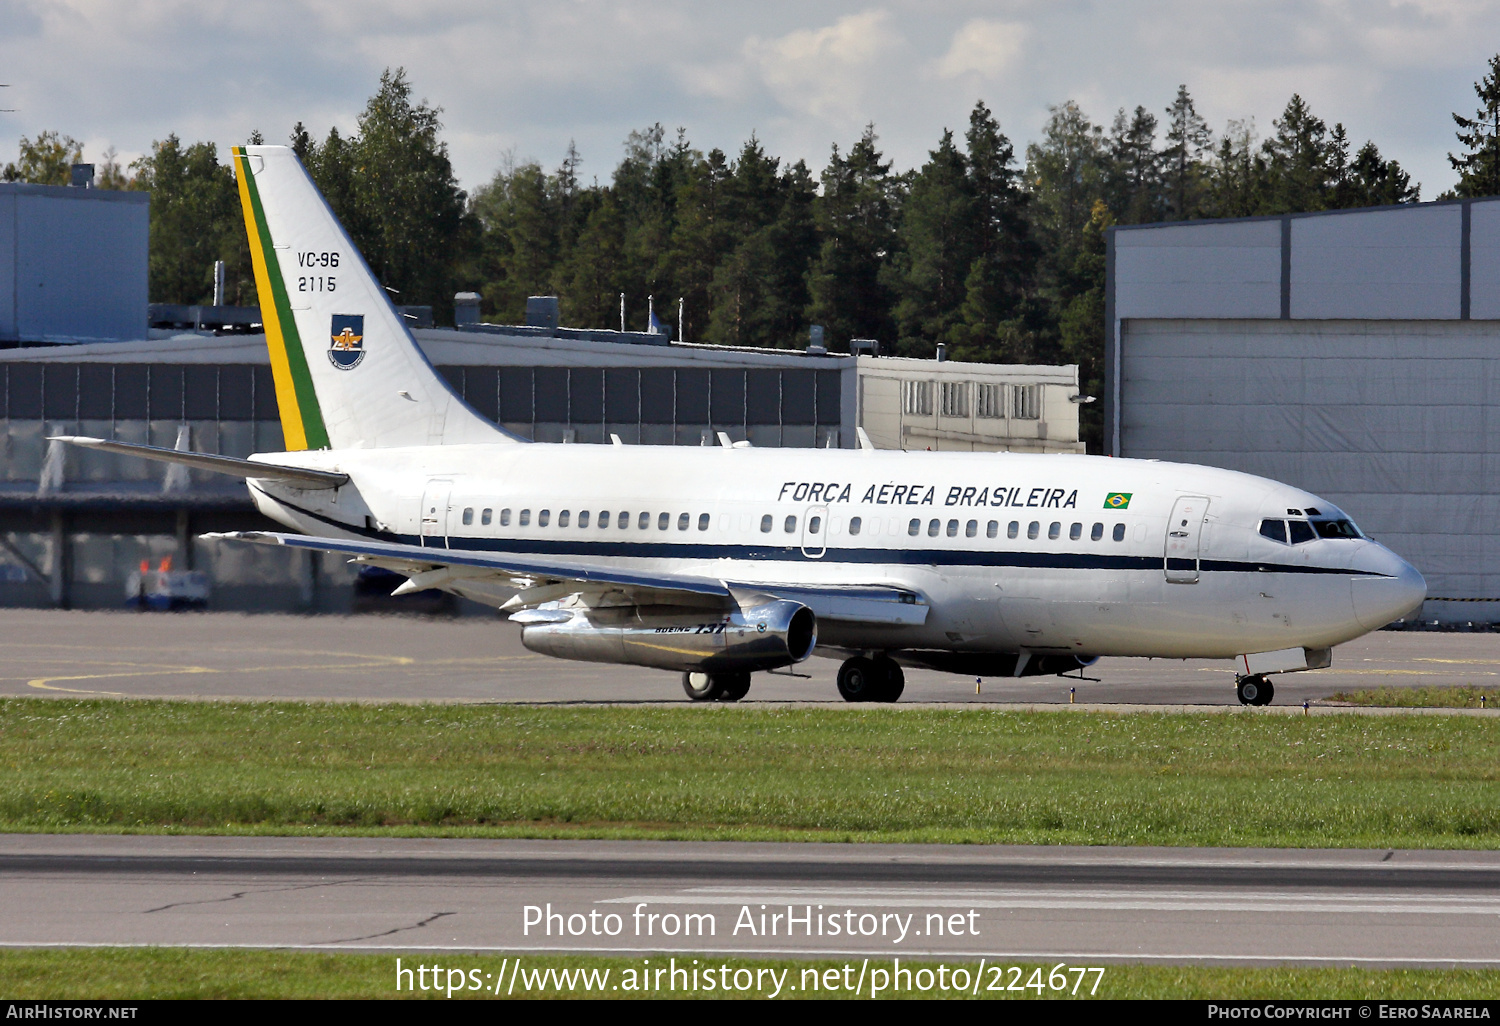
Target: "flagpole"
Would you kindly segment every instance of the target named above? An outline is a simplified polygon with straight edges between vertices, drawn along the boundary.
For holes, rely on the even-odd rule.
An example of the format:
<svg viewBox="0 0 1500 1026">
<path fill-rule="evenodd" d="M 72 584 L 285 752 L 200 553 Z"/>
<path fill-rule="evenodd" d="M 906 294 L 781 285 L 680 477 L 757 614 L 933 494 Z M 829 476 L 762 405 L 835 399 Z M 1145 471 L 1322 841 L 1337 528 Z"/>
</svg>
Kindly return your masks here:
<svg viewBox="0 0 1500 1026">
<path fill-rule="evenodd" d="M 626 329 L 625 318 L 625 292 L 620 292 L 620 332 L 624 333 Z"/>
<path fill-rule="evenodd" d="M 648 332 L 655 333 L 654 300 L 654 295 L 648 295 L 648 319 L 647 328 Z"/>
<path fill-rule="evenodd" d="M 678 335 L 677 342 L 685 341 L 683 334 L 684 316 L 683 317 L 684 305 L 684 300 L 680 296 L 679 300 Z"/>
</svg>

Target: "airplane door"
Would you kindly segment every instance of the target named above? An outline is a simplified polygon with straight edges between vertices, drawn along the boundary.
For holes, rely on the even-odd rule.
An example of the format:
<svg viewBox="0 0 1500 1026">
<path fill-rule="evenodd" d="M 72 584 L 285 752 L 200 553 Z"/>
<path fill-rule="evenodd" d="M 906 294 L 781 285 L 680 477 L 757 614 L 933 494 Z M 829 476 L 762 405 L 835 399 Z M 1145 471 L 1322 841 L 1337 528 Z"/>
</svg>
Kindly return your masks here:
<svg viewBox="0 0 1500 1026">
<path fill-rule="evenodd" d="M 420 513 L 419 542 L 422 546 L 447 547 L 448 520 L 450 498 L 453 482 L 448 479 L 434 479 L 429 481 L 424 491 Z"/>
<path fill-rule="evenodd" d="M 825 554 L 828 525 L 827 506 L 814 506 L 807 509 L 804 517 L 802 537 L 802 553 L 809 558 L 820 558 Z"/>
<path fill-rule="evenodd" d="M 1206 497 L 1182 496 L 1174 504 L 1165 539 L 1164 566 L 1166 582 L 1190 584 L 1199 582 L 1199 563 L 1202 528 L 1209 502 Z"/>
</svg>

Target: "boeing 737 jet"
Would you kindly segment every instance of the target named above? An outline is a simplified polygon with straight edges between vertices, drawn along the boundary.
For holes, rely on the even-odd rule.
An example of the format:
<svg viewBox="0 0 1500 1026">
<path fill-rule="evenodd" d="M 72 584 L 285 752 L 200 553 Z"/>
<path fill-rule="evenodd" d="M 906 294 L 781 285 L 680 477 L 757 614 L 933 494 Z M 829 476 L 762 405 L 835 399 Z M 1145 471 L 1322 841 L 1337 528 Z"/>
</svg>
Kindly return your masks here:
<svg viewBox="0 0 1500 1026">
<path fill-rule="evenodd" d="M 233 154 L 287 450 L 242 460 L 72 436 L 66 442 L 242 476 L 258 509 L 292 531 L 236 533 L 226 539 L 335 553 L 407 576 L 397 593 L 439 588 L 497 607 L 519 624 L 527 648 L 561 658 L 640 665 L 681 673 L 688 696 L 699 701 L 744 698 L 754 673 L 786 667 L 817 654 L 839 656 L 838 689 L 848 701 L 895 701 L 904 689 L 903 665 L 980 676 L 1025 676 L 1073 671 L 1104 655 L 1235 659 L 1239 700 L 1251 705 L 1272 700 L 1272 674 L 1329 666 L 1332 648 L 1407 614 L 1425 599 L 1425 581 L 1411 565 L 1362 533 L 1341 509 L 1307 491 L 1254 476 L 1208 467 L 1071 455 L 875 451 L 862 436 L 859 450 L 720 447 L 539 444 L 515 437 L 470 409 L 439 377 L 291 149 L 248 145 Z"/>
</svg>

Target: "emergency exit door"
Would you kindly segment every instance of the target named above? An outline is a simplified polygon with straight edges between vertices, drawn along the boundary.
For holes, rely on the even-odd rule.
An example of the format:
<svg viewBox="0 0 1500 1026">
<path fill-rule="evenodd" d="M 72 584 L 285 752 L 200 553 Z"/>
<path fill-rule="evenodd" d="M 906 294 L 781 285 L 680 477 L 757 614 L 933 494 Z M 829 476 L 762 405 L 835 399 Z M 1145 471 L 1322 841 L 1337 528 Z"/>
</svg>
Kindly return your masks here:
<svg viewBox="0 0 1500 1026">
<path fill-rule="evenodd" d="M 1194 584 L 1199 581 L 1202 528 L 1209 502 L 1205 497 L 1185 496 L 1177 499 L 1167 526 L 1164 557 L 1165 578 L 1168 583 Z"/>
</svg>

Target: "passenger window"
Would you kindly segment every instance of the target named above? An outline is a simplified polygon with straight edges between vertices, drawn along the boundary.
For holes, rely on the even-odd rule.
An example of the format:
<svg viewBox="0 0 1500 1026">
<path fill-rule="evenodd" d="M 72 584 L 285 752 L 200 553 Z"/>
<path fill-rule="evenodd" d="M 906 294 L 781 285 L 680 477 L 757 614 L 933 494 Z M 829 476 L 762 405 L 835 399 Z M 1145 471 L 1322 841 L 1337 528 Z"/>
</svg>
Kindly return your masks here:
<svg viewBox="0 0 1500 1026">
<path fill-rule="evenodd" d="M 958 533 L 959 521 L 955 519 L 950 519 L 947 524 L 947 528 L 946 532 L 948 537 L 956 537 Z"/>
<path fill-rule="evenodd" d="M 586 511 L 580 511 L 578 518 L 578 526 L 581 528 L 586 528 L 589 526 L 590 518 L 590 512 L 585 510 Z"/>
<path fill-rule="evenodd" d="M 551 514 L 549 510 L 544 509 L 544 510 L 539 511 L 537 521 L 539 527 L 546 527 L 549 523 Z"/>
<path fill-rule="evenodd" d="M 1055 540 L 1059 538 L 1061 529 L 1061 524 L 1058 522 L 1052 522 L 1049 527 L 1048 532 L 1048 536 L 1049 540 Z"/>
<path fill-rule="evenodd" d="M 569 526 L 571 515 L 571 511 L 567 510 L 559 511 L 558 518 L 558 525 L 560 528 Z M 581 522 L 586 522 L 586 518 L 587 514 L 581 514 Z"/>
<path fill-rule="evenodd" d="M 1017 539 L 1019 532 L 1019 522 L 1013 521 L 1009 523 L 1007 530 L 1007 539 Z"/>
<path fill-rule="evenodd" d="M 1039 522 L 1034 521 L 1029 523 L 1027 530 L 1027 538 L 1033 540 L 1038 538 L 1040 531 L 1040 527 Z"/>
<path fill-rule="evenodd" d="M 1287 540 L 1284 521 L 1277 519 L 1265 519 L 1260 524 L 1259 533 L 1264 537 L 1285 544 Z"/>
<path fill-rule="evenodd" d="M 621 511 L 617 519 L 617 527 L 622 530 L 629 528 L 630 518 L 630 514 L 626 511 Z"/>
<path fill-rule="evenodd" d="M 822 521 L 820 517 L 815 515 L 809 518 L 807 529 L 810 535 L 816 535 L 820 533 Z"/>
<path fill-rule="evenodd" d="M 978 520 L 971 520 L 966 523 L 965 533 L 966 537 L 972 538 L 977 536 L 978 530 Z"/>
<path fill-rule="evenodd" d="M 933 519 L 929 521 L 927 533 L 929 537 L 935 537 L 940 533 L 941 523 L 939 519 Z"/>
<path fill-rule="evenodd" d="M 529 525 L 531 515 L 531 511 L 528 509 L 522 509 L 519 514 L 519 526 L 525 527 Z"/>
<path fill-rule="evenodd" d="M 1304 520 L 1293 520 L 1288 522 L 1290 541 L 1293 545 L 1313 540 L 1316 537 L 1311 526 Z"/>
<path fill-rule="evenodd" d="M 1073 523 L 1070 528 L 1069 535 L 1069 539 L 1072 541 L 1077 541 L 1081 539 L 1082 531 L 1082 523 Z"/>
<path fill-rule="evenodd" d="M 797 519 L 795 515 L 790 515 L 785 518 L 784 525 L 784 533 L 791 534 L 795 532 L 797 523 Z"/>
<path fill-rule="evenodd" d="M 986 534 L 987 538 L 992 539 L 996 538 L 998 534 L 999 525 L 997 521 L 989 521 L 987 525 Z"/>
<path fill-rule="evenodd" d="M 908 528 L 908 534 L 914 537 L 920 534 L 921 523 L 919 519 L 914 518 L 909 521 Z"/>
<path fill-rule="evenodd" d="M 644 511 L 639 514 L 637 527 L 641 530 L 649 529 L 651 517 L 649 512 Z"/>
<path fill-rule="evenodd" d="M 611 514 L 608 510 L 599 512 L 597 522 L 597 526 L 601 529 L 609 528 L 611 521 Z"/>
<path fill-rule="evenodd" d="M 705 531 L 709 528 L 711 520 L 710 514 L 704 513 L 699 515 L 698 524 L 698 531 Z"/>
<path fill-rule="evenodd" d="M 689 527 L 691 518 L 689 513 L 684 512 L 679 515 L 677 525 L 678 531 L 686 531 Z"/>
<path fill-rule="evenodd" d="M 511 521 L 511 511 L 508 507 L 501 510 L 500 517 L 500 526 L 509 526 Z"/>
<path fill-rule="evenodd" d="M 662 512 L 658 518 L 658 529 L 662 531 L 668 530 L 670 523 L 670 514 L 666 512 Z"/>
<path fill-rule="evenodd" d="M 773 520 L 773 515 L 767 514 L 761 518 L 760 529 L 762 533 L 768 533 L 772 530 Z"/>
<path fill-rule="evenodd" d="M 462 523 L 466 526 L 470 526 L 473 524 L 474 516 L 474 510 L 471 506 L 463 509 L 462 518 Z"/>
<path fill-rule="evenodd" d="M 1092 526 L 1091 533 L 1091 541 L 1097 542 L 1102 540 L 1104 532 L 1104 525 L 1101 523 L 1096 523 Z"/>
<path fill-rule="evenodd" d="M 489 526 L 492 522 L 492 518 L 493 512 L 492 508 L 483 508 L 481 515 L 481 526 Z"/>
<path fill-rule="evenodd" d="M 1112 537 L 1115 542 L 1121 542 L 1125 539 L 1126 529 L 1124 523 L 1118 523 L 1113 527 Z"/>
<path fill-rule="evenodd" d="M 857 516 L 851 518 L 849 522 L 849 535 L 856 536 L 860 534 L 862 525 L 862 518 Z"/>
</svg>

